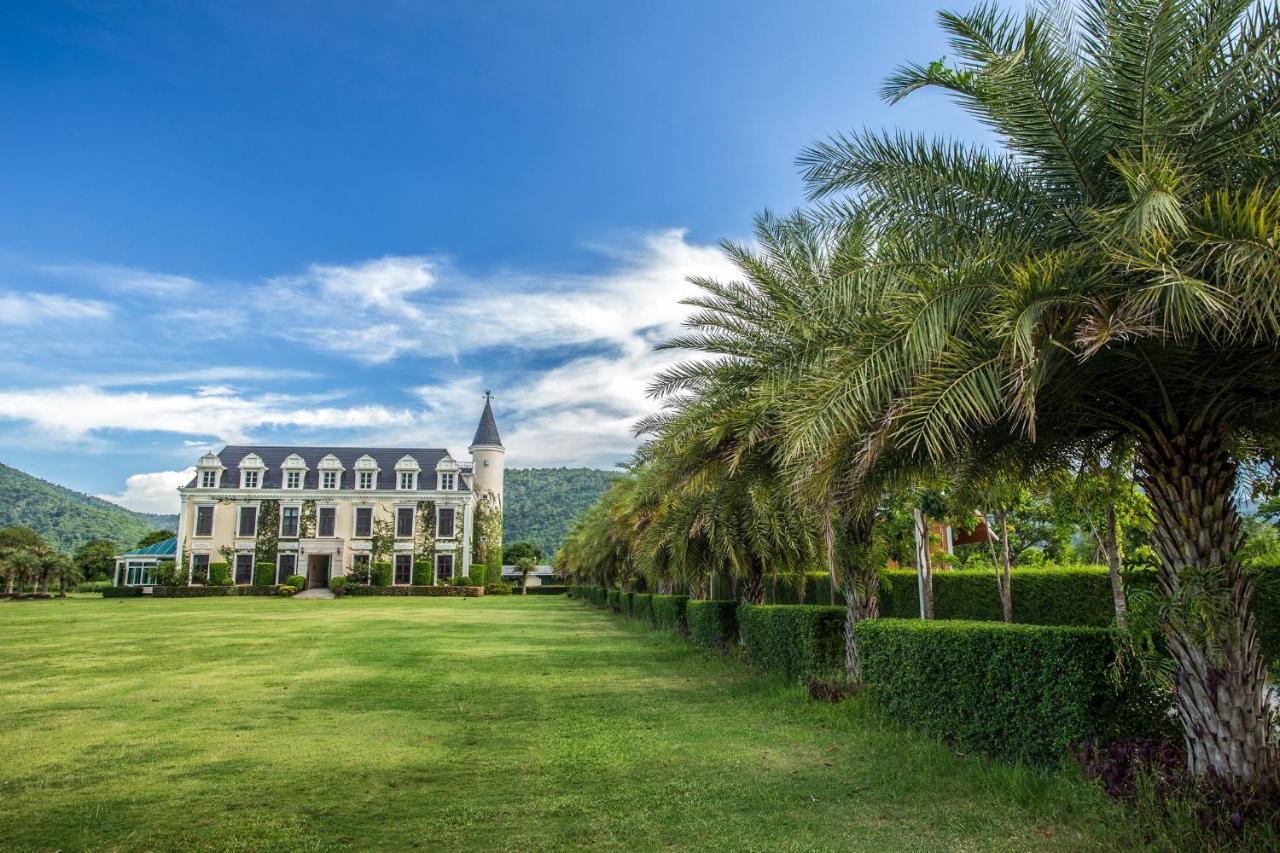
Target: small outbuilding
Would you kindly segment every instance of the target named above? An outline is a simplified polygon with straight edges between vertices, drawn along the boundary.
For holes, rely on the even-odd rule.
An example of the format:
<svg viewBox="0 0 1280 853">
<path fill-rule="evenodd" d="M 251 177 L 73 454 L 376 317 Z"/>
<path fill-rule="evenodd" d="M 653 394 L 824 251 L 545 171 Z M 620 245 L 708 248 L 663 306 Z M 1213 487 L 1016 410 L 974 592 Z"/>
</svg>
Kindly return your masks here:
<svg viewBox="0 0 1280 853">
<path fill-rule="evenodd" d="M 128 551 L 115 557 L 114 586 L 150 586 L 154 584 L 154 568 L 161 561 L 176 561 L 177 538 L 173 537 L 160 542 Z"/>
</svg>

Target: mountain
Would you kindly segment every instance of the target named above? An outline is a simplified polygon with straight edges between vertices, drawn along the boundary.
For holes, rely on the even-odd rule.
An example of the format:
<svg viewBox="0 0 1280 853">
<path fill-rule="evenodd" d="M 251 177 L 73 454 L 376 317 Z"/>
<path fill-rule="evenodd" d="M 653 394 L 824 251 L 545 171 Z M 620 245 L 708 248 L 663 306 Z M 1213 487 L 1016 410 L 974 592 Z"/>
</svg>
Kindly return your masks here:
<svg viewBox="0 0 1280 853">
<path fill-rule="evenodd" d="M 506 470 L 504 476 L 504 544 L 528 540 L 541 547 L 547 560 L 556 552 L 573 521 L 603 493 L 619 473 L 589 468 L 531 468 Z"/>
<path fill-rule="evenodd" d="M 108 539 L 123 548 L 136 544 L 147 532 L 157 529 L 174 529 L 177 515 L 158 515 L 134 512 L 104 500 L 53 484 L 16 469 L 0 463 L 0 527 L 16 524 L 28 526 L 37 532 L 48 542 L 64 551 L 71 552 L 86 542 L 98 539 Z"/>
</svg>

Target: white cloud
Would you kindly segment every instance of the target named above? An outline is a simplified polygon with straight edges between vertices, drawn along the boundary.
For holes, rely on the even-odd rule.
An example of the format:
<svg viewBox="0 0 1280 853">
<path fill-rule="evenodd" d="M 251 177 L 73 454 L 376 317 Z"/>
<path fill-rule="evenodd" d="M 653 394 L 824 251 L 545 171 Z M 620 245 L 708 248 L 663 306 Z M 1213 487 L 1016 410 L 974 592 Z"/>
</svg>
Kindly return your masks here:
<svg viewBox="0 0 1280 853">
<path fill-rule="evenodd" d="M 99 301 L 80 299 L 47 293 L 10 291 L 0 293 L 0 324 L 18 326 L 25 326 L 43 322 L 59 321 L 101 320 L 111 316 L 111 306 Z"/>
<path fill-rule="evenodd" d="M 301 431 L 327 430 L 362 430 L 408 424 L 414 420 L 414 412 L 377 405 L 343 407 L 314 405 L 316 398 L 274 394 L 259 395 L 248 398 L 228 388 L 209 388 L 194 394 L 108 391 L 101 388 L 80 385 L 55 388 L 0 392 L 0 418 L 28 422 L 64 440 L 79 440 L 101 430 L 162 431 L 183 434 L 213 436 L 223 442 L 247 442 L 255 430 L 289 428 Z"/>
<path fill-rule="evenodd" d="M 179 471 L 165 471 L 135 474 L 128 477 L 123 491 L 117 494 L 103 494 L 99 497 L 135 511 L 162 514 L 176 513 L 178 509 L 178 500 L 177 489 L 191 480 L 196 470 L 192 467 Z"/>
<path fill-rule="evenodd" d="M 198 290 L 198 282 L 189 276 L 161 273 L 132 267 L 93 263 L 46 264 L 39 269 L 48 274 L 95 285 L 115 292 L 161 297 L 172 297 L 188 295 Z"/>
</svg>

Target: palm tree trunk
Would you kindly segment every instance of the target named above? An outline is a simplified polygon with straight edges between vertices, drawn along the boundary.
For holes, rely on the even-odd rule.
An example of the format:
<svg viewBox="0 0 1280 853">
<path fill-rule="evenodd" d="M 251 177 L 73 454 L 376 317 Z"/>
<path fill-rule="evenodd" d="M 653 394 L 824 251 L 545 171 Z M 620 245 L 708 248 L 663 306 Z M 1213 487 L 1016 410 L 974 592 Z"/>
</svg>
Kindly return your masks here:
<svg viewBox="0 0 1280 853">
<path fill-rule="evenodd" d="M 1000 507 L 997 511 L 997 519 L 1001 529 L 1002 546 L 1001 551 L 1001 573 L 998 584 L 1004 623 L 1013 623 L 1012 593 L 1011 586 L 1011 556 L 1009 542 L 1009 534 L 1006 508 Z"/>
<path fill-rule="evenodd" d="M 914 521 L 920 610 L 922 619 L 934 619 L 933 589 L 930 560 L 928 523 L 923 511 L 917 507 L 914 511 Z"/>
<path fill-rule="evenodd" d="M 838 567 L 837 567 L 831 504 L 829 499 L 824 505 L 822 518 L 824 542 L 830 582 L 830 603 L 833 607 L 836 603 L 836 596 L 838 584 Z"/>
<path fill-rule="evenodd" d="M 1233 500 L 1238 469 L 1227 448 L 1226 431 L 1217 425 L 1192 429 L 1155 430 L 1139 439 L 1139 482 L 1149 499 L 1155 523 L 1151 542 L 1159 558 L 1159 587 L 1170 604 L 1163 631 L 1175 664 L 1174 679 L 1177 707 L 1183 726 L 1190 771 L 1198 775 L 1212 774 L 1240 784 L 1264 780 L 1277 768 L 1277 750 L 1265 690 L 1265 669 L 1249 604 L 1252 587 L 1239 562 L 1240 528 Z"/>
<path fill-rule="evenodd" d="M 1108 501 L 1105 509 L 1106 527 L 1104 535 L 1104 547 L 1112 592 L 1117 625 L 1122 631 L 1127 627 L 1127 603 L 1121 573 L 1121 561 L 1118 528 L 1114 504 Z"/>
<path fill-rule="evenodd" d="M 764 584 L 763 571 L 754 558 L 746 560 L 747 577 L 744 592 L 744 602 L 750 604 L 764 604 Z"/>
</svg>

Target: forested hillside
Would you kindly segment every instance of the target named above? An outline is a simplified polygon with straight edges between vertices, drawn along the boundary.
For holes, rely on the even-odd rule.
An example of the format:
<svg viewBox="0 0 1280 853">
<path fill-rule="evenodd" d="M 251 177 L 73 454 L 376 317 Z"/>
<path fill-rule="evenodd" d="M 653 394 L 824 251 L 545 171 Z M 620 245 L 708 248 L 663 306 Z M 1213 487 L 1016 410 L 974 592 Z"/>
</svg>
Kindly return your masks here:
<svg viewBox="0 0 1280 853">
<path fill-rule="evenodd" d="M 149 531 L 156 529 L 173 529 L 177 517 L 133 512 L 106 501 L 50 483 L 16 469 L 0 463 L 0 527 L 17 524 L 32 528 L 48 542 L 62 550 L 69 552 L 92 540 L 107 539 L 121 546 L 132 546 Z"/>
<path fill-rule="evenodd" d="M 529 541 L 541 546 L 548 561 L 561 543 L 571 523 L 605 491 L 617 472 L 586 468 L 531 468 L 527 469 L 510 469 L 505 472 L 504 493 L 504 541 L 508 544 L 519 541 Z"/>
</svg>

